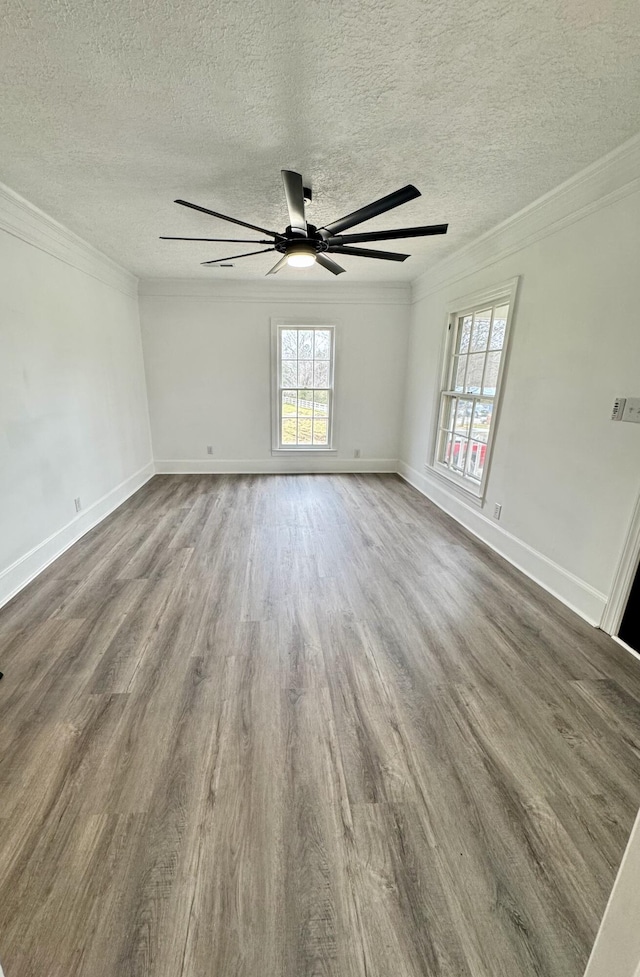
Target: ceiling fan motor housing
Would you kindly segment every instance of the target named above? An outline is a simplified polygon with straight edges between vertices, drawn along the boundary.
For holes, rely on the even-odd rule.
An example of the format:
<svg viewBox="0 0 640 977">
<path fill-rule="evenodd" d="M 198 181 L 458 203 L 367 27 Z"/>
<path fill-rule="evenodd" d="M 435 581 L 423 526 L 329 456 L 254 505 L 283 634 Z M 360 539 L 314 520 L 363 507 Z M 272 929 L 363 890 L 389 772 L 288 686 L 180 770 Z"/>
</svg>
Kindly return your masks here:
<svg viewBox="0 0 640 977">
<path fill-rule="evenodd" d="M 329 244 L 325 242 L 318 232 L 315 226 L 308 224 L 306 235 L 288 226 L 285 231 L 285 236 L 275 241 L 274 244 L 275 250 L 281 253 L 290 253 L 294 250 L 298 250 L 304 253 L 314 254 L 326 251 L 328 250 Z"/>
</svg>

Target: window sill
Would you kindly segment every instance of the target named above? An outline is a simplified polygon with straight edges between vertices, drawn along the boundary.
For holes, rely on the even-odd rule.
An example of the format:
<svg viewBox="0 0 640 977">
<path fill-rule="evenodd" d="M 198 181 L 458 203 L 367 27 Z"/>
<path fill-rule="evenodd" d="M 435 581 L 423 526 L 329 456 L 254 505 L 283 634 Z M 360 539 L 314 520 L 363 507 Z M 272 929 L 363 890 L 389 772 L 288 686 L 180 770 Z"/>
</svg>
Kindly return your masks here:
<svg viewBox="0 0 640 977">
<path fill-rule="evenodd" d="M 484 505 L 486 489 L 483 484 L 477 486 L 470 484 L 455 476 L 448 473 L 448 470 L 443 467 L 431 465 L 427 463 L 424 467 L 425 472 L 443 485 L 454 490 L 456 495 L 462 499 L 480 507 Z"/>
<path fill-rule="evenodd" d="M 338 449 L 327 447 L 291 447 L 289 448 L 272 448 L 271 451 L 272 455 L 279 455 L 283 454 L 292 455 L 302 455 L 329 454 L 336 454 Z"/>
</svg>

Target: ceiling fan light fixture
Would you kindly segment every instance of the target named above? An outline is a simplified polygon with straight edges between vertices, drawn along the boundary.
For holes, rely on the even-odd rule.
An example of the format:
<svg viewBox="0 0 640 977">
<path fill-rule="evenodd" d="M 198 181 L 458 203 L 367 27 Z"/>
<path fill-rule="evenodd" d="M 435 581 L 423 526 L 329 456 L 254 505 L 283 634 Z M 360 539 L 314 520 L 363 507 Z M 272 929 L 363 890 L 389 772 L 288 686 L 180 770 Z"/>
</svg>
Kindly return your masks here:
<svg viewBox="0 0 640 977">
<path fill-rule="evenodd" d="M 288 256 L 287 261 L 288 265 L 296 268 L 311 267 L 315 262 L 315 255 L 299 254 L 299 253 Z"/>
<path fill-rule="evenodd" d="M 293 267 L 299 268 L 310 267 L 316 262 L 316 250 L 313 244 L 305 242 L 292 242 L 287 248 L 286 252 L 287 264 Z"/>
</svg>

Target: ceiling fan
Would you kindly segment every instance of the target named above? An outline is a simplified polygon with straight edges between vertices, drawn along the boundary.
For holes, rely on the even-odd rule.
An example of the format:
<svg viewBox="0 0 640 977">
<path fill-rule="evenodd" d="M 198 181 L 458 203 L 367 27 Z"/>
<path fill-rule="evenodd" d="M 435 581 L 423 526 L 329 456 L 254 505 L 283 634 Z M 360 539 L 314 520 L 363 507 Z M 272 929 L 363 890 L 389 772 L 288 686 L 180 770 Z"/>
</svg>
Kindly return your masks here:
<svg viewBox="0 0 640 977">
<path fill-rule="evenodd" d="M 305 215 L 305 204 L 311 200 L 311 191 L 304 187 L 301 175 L 295 171 L 281 170 L 290 222 L 283 234 L 222 214 L 178 198 L 175 203 L 266 235 L 269 239 L 221 239 L 161 236 L 162 240 L 172 240 L 259 244 L 266 244 L 271 246 L 260 250 L 202 262 L 206 266 L 219 265 L 236 259 L 274 251 L 282 255 L 266 275 L 276 274 L 286 264 L 295 267 L 307 267 L 317 263 L 335 275 L 339 275 L 346 270 L 328 255 L 339 254 L 402 262 L 408 258 L 408 254 L 354 247 L 353 244 L 443 234 L 447 232 L 448 224 L 442 224 L 344 235 L 343 231 L 395 208 L 421 195 L 415 186 L 408 185 L 341 218 L 319 228 L 307 222 Z"/>
</svg>

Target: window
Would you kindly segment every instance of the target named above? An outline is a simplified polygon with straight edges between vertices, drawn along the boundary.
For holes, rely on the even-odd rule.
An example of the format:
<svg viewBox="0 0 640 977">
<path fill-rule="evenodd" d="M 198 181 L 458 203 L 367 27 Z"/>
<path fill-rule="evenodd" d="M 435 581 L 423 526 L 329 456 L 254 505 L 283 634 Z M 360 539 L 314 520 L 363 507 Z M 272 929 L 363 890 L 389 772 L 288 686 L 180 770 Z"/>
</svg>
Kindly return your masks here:
<svg viewBox="0 0 640 977">
<path fill-rule="evenodd" d="M 509 327 L 517 282 L 513 282 L 493 297 L 481 299 L 449 315 L 449 342 L 445 359 L 443 388 L 440 397 L 440 406 L 434 463 L 434 468 L 475 496 L 482 498 L 488 468 Z"/>
<path fill-rule="evenodd" d="M 334 347 L 334 326 L 319 326 L 277 325 L 275 332 L 277 364 L 274 446 L 275 450 L 329 450 L 332 446 Z"/>
</svg>

